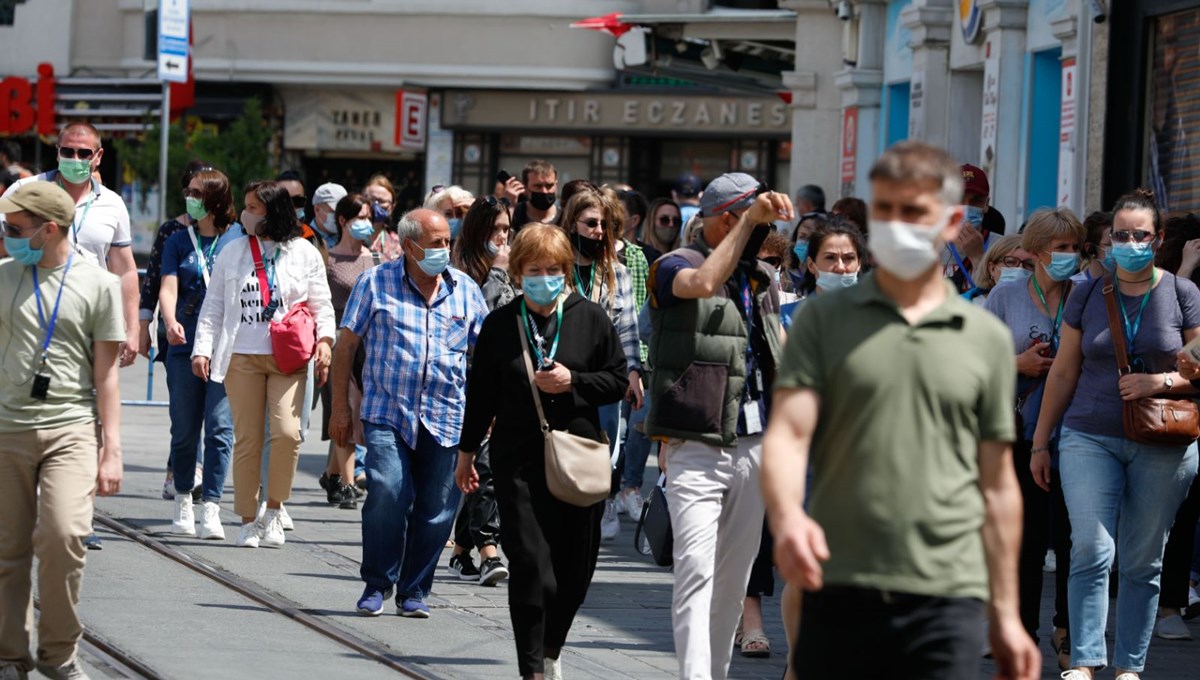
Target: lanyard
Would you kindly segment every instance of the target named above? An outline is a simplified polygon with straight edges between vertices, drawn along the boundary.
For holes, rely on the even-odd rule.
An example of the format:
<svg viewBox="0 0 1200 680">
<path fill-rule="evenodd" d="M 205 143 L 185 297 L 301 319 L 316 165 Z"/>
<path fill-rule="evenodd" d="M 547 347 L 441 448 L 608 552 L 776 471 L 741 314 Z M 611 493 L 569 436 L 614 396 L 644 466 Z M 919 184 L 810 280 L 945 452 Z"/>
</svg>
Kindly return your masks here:
<svg viewBox="0 0 1200 680">
<path fill-rule="evenodd" d="M 543 348 L 545 340 L 528 315 L 525 299 L 521 299 L 521 310 L 522 316 L 528 327 L 534 340 L 533 345 L 533 350 L 538 361 L 539 367 L 553 363 L 559 344 L 562 326 L 563 308 L 562 298 L 559 299 L 556 312 L 557 318 L 554 339 L 548 356 L 543 357 Z"/>
<path fill-rule="evenodd" d="M 38 268 L 36 264 L 31 266 L 34 292 L 38 312 L 39 324 L 46 332 L 42 347 L 42 365 L 45 366 L 48 356 L 48 351 L 56 324 L 62 295 L 65 288 L 65 281 L 73 261 L 73 253 L 68 259 L 48 324 L 43 311 L 43 304 L 40 292 L 40 286 L 38 278 Z"/>
<path fill-rule="evenodd" d="M 1053 330 L 1051 342 L 1054 349 L 1057 350 L 1059 344 L 1060 332 L 1065 300 L 1067 296 L 1065 289 L 1060 296 L 1057 314 L 1053 319 Z M 1051 316 L 1050 309 L 1043 292 L 1040 287 L 1036 275 L 1030 277 L 1037 295 L 1048 318 Z M 1139 325 L 1140 323 L 1140 313 L 1139 315 Z"/>
<path fill-rule="evenodd" d="M 1155 267 L 1150 286 L 1142 298 L 1137 315 L 1131 323 L 1123 301 L 1119 306 L 1121 311 L 1129 346 L 1132 350 L 1134 344 L 1134 340 L 1140 328 L 1142 317 L 1156 283 L 1159 276 L 1159 270 Z"/>
<path fill-rule="evenodd" d="M 578 274 L 579 268 L 577 264 L 573 270 L 576 284 L 581 293 L 588 299 L 592 301 L 592 293 L 594 289 L 596 266 L 595 262 L 590 265 L 591 269 L 589 284 L 585 291 L 582 281 Z"/>
<path fill-rule="evenodd" d="M 89 192 L 90 196 L 84 207 L 83 214 L 73 222 L 71 231 L 75 244 L 78 245 L 79 241 L 78 232 L 86 221 L 87 215 L 94 200 L 96 195 L 95 188 L 95 183 L 93 179 Z M 58 185 L 65 190 L 60 177 L 57 178 Z"/>
<path fill-rule="evenodd" d="M 946 244 L 952 256 L 956 262 L 960 271 L 964 276 L 969 289 L 975 289 L 976 285 L 970 272 L 953 244 Z"/>
<path fill-rule="evenodd" d="M 753 298 L 750 277 L 743 273 L 738 276 L 741 292 L 741 302 L 747 329 L 747 340 L 746 351 L 748 360 L 753 360 L 753 351 L 752 347 L 754 327 L 753 320 Z"/>
<path fill-rule="evenodd" d="M 219 237 L 214 237 L 213 241 L 209 248 L 207 254 L 202 250 L 196 233 L 194 227 L 189 226 L 187 229 L 196 254 L 198 263 L 206 289 L 208 287 L 213 258 Z"/>
</svg>

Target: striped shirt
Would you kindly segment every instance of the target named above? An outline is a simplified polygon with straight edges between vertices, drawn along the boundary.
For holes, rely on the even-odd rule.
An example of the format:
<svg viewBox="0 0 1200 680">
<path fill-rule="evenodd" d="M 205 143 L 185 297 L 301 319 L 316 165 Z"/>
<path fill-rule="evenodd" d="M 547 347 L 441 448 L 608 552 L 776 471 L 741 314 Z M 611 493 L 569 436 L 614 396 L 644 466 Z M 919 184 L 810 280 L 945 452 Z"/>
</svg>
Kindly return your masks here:
<svg viewBox="0 0 1200 680">
<path fill-rule="evenodd" d="M 340 325 L 365 339 L 366 361 L 363 372 L 362 420 L 396 429 L 407 446 L 415 450 L 421 425 L 443 446 L 452 447 L 458 445 L 465 406 L 465 386 L 468 348 L 473 348 L 488 310 L 478 285 L 460 270 L 449 267 L 441 277 L 433 303 L 429 304 L 406 273 L 404 257 L 375 267 L 360 276 L 351 293 Z"/>
</svg>

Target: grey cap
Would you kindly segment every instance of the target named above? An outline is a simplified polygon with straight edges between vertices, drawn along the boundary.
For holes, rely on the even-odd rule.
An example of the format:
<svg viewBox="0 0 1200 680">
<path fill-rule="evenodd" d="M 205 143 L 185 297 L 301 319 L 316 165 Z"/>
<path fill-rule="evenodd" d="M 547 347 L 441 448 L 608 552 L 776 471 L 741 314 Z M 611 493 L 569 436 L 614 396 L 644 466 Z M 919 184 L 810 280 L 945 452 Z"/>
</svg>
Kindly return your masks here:
<svg viewBox="0 0 1200 680">
<path fill-rule="evenodd" d="M 703 193 L 700 200 L 700 211 L 702 216 L 709 217 L 728 211 L 737 211 L 748 208 L 752 205 L 756 197 L 756 191 L 760 185 L 760 181 L 745 173 L 736 172 L 721 175 L 708 184 Z"/>
<path fill-rule="evenodd" d="M 340 184 L 332 183 L 326 183 L 318 187 L 314 193 L 312 201 L 314 205 L 325 204 L 330 204 L 335 205 L 348 194 L 347 190 Z"/>
</svg>

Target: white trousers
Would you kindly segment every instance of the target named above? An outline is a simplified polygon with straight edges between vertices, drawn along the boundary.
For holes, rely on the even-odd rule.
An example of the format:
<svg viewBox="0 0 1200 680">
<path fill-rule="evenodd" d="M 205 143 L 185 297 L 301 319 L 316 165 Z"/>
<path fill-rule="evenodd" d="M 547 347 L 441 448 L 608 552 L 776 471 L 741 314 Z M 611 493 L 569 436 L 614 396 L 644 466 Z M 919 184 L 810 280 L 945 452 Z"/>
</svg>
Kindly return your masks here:
<svg viewBox="0 0 1200 680">
<path fill-rule="evenodd" d="M 764 510 L 760 481 L 761 436 L 740 437 L 736 449 L 724 449 L 692 441 L 671 441 L 667 458 L 667 495 L 674 536 L 674 586 L 672 608 L 674 641 L 681 680 L 723 680 L 728 672 L 736 629 L 741 613 L 750 571 L 759 549 Z"/>
</svg>

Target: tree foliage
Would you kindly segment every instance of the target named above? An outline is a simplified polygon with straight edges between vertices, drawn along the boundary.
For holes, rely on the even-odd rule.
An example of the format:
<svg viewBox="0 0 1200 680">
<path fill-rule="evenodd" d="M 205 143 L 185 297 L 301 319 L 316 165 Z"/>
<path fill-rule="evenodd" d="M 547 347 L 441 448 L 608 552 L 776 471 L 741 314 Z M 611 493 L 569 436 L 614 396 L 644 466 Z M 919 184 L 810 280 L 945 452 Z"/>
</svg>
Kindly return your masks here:
<svg viewBox="0 0 1200 680">
<path fill-rule="evenodd" d="M 272 132 L 263 117 L 261 103 L 255 97 L 247 100 L 242 115 L 220 132 L 213 126 L 184 124 L 178 121 L 169 125 L 168 132 L 167 216 L 175 216 L 184 213 L 184 202 L 179 183 L 185 165 L 197 157 L 224 173 L 229 179 L 235 202 L 240 205 L 242 188 L 251 181 L 271 178 L 275 175 L 269 153 Z M 114 145 L 130 176 L 147 188 L 158 183 L 161 125 L 156 123 L 149 127 L 141 140 L 115 140 Z"/>
</svg>

